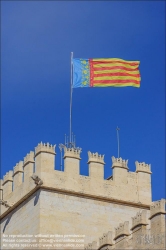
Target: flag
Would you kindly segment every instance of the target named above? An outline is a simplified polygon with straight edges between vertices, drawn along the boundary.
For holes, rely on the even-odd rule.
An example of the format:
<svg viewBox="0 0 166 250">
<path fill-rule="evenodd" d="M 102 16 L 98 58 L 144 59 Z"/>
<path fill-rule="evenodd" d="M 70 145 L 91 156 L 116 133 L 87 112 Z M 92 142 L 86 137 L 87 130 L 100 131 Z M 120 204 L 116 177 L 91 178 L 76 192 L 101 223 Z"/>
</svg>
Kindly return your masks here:
<svg viewBox="0 0 166 250">
<path fill-rule="evenodd" d="M 122 59 L 114 58 L 102 58 L 100 59 L 74 59 L 72 60 L 73 66 L 73 83 L 72 87 L 74 88 L 81 87 L 124 87 L 129 86 L 136 87 L 140 87 L 140 82 L 141 78 L 140 77 L 139 66 L 140 62 L 138 61 L 127 61 Z"/>
</svg>

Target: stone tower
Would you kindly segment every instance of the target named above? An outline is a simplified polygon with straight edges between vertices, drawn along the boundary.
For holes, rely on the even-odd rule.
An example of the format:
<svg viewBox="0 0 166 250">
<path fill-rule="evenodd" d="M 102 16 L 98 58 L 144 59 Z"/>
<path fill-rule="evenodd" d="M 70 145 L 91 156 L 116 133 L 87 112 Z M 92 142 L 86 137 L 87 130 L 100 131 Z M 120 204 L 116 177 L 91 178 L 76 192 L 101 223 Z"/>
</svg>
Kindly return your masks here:
<svg viewBox="0 0 166 250">
<path fill-rule="evenodd" d="M 165 199 L 152 203 L 151 184 L 151 167 L 149 164 L 136 162 L 136 167 L 135 172 L 130 172 L 128 166 L 128 161 L 121 158 L 112 157 L 112 163 L 113 175 L 106 180 L 104 178 L 104 156 L 97 153 L 88 152 L 89 176 L 80 175 L 80 149 L 64 147 L 64 172 L 55 170 L 55 145 L 39 143 L 35 150 L 26 155 L 23 161 L 20 161 L 11 171 L 7 172 L 0 184 L 1 204 L 1 221 L 2 249 L 104 249 L 137 249 L 141 236 L 153 236 L 160 235 L 160 249 L 164 249 L 165 217 Z M 146 244 L 141 242 L 139 249 L 153 249 L 152 244 Z"/>
</svg>

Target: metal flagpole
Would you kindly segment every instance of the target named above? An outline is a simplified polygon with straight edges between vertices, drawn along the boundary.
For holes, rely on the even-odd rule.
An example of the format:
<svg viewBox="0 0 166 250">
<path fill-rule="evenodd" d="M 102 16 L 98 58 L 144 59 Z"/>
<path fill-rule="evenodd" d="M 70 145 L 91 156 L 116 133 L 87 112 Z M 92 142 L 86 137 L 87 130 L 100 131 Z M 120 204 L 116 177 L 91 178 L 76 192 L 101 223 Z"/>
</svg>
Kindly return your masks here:
<svg viewBox="0 0 166 250">
<path fill-rule="evenodd" d="M 117 135 L 118 149 L 118 159 L 120 156 L 120 151 L 119 138 L 119 133 L 120 127 L 119 129 L 117 125 L 116 131 L 117 129 Z"/>
<path fill-rule="evenodd" d="M 73 61 L 72 63 L 73 56 L 73 52 L 71 52 L 71 81 L 70 96 L 70 126 L 69 141 L 70 139 L 69 143 L 72 147 L 72 94 L 73 90 L 72 87 L 73 73 Z"/>
</svg>

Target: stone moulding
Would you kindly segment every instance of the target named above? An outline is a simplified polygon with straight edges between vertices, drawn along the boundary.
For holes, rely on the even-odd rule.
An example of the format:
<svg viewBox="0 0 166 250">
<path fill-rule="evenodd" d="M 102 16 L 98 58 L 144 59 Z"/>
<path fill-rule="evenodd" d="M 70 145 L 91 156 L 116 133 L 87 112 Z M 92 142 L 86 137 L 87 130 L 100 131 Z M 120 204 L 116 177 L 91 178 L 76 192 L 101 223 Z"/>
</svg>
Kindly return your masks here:
<svg viewBox="0 0 166 250">
<path fill-rule="evenodd" d="M 112 168 L 117 167 L 124 168 L 128 170 L 128 160 L 124 160 L 120 157 L 121 158 L 115 158 L 113 155 L 112 160 Z"/>
<path fill-rule="evenodd" d="M 144 162 L 140 163 L 137 161 L 135 162 L 136 168 L 136 172 L 138 173 L 139 172 L 143 172 L 147 173 L 152 174 L 151 169 L 151 164 L 147 164 Z"/>
<path fill-rule="evenodd" d="M 140 225 L 147 225 L 148 224 L 147 221 L 146 217 L 147 211 L 145 210 L 141 211 L 143 212 L 139 212 L 135 215 L 137 216 L 132 217 L 132 226 L 131 230 L 132 230 L 136 227 Z"/>
<path fill-rule="evenodd" d="M 104 165 L 105 164 L 104 159 L 104 155 L 98 154 L 98 152 L 94 153 L 91 153 L 89 150 L 88 153 L 88 164 L 91 162 L 99 163 Z"/>
<path fill-rule="evenodd" d="M 23 173 L 23 161 L 19 161 L 19 163 L 17 163 L 13 170 L 13 177 L 18 173 L 20 172 Z"/>
<path fill-rule="evenodd" d="M 13 172 L 11 169 L 10 171 L 6 173 L 6 174 L 3 178 L 3 185 L 2 183 L 3 187 L 8 181 L 13 182 Z"/>
<path fill-rule="evenodd" d="M 124 223 L 120 223 L 118 227 L 116 228 L 115 229 L 115 236 L 114 240 L 118 239 L 120 236 L 126 236 L 130 235 L 129 230 L 129 221 L 125 221 Z"/>
<path fill-rule="evenodd" d="M 29 163 L 34 163 L 35 162 L 34 159 L 34 152 L 33 151 L 29 151 L 31 152 L 25 156 L 24 159 L 23 167 L 24 167 Z"/>
<path fill-rule="evenodd" d="M 36 187 L 35 187 L 31 190 L 12 206 L 13 207 L 9 209 L 3 213 L 0 217 L 0 219 L 4 218 L 4 217 L 17 207 L 23 202 L 36 192 L 38 190 L 44 190 L 52 192 L 56 192 L 56 193 L 68 195 L 77 196 L 84 198 L 89 198 L 101 201 L 106 202 L 128 206 L 136 207 L 144 209 L 150 209 L 150 206 L 145 204 L 135 203 L 133 202 L 120 200 L 112 198 L 109 198 L 101 196 L 93 195 L 86 193 L 76 192 L 72 190 L 63 189 L 44 186 L 37 185 Z"/>
<path fill-rule="evenodd" d="M 64 158 L 63 156 L 64 160 L 66 157 L 71 158 L 73 158 L 81 160 L 80 156 L 81 150 L 81 149 L 74 148 L 70 148 L 64 147 Z"/>
<path fill-rule="evenodd" d="M 43 142 L 39 143 L 37 147 L 35 147 L 35 157 L 39 154 L 43 152 L 45 153 L 49 153 L 55 155 L 56 155 L 55 150 L 56 145 L 54 145 L 47 143 L 41 143 Z"/>
<path fill-rule="evenodd" d="M 160 214 L 166 214 L 165 209 L 166 200 L 165 199 L 161 199 L 161 200 L 154 202 L 153 205 L 150 206 L 150 217 L 149 219 L 153 218 L 155 215 Z"/>
</svg>

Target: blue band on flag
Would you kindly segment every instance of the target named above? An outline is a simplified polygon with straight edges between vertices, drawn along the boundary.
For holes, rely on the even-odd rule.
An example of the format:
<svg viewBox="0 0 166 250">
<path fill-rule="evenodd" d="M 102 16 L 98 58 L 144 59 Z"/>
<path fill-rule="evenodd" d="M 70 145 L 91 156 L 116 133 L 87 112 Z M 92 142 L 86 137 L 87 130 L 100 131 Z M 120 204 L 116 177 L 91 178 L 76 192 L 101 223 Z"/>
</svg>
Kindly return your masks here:
<svg viewBox="0 0 166 250">
<path fill-rule="evenodd" d="M 87 59 L 74 59 L 72 60 L 73 64 L 73 86 L 72 86 L 73 88 L 82 87 L 90 87 L 90 75 L 89 60 Z"/>
</svg>

